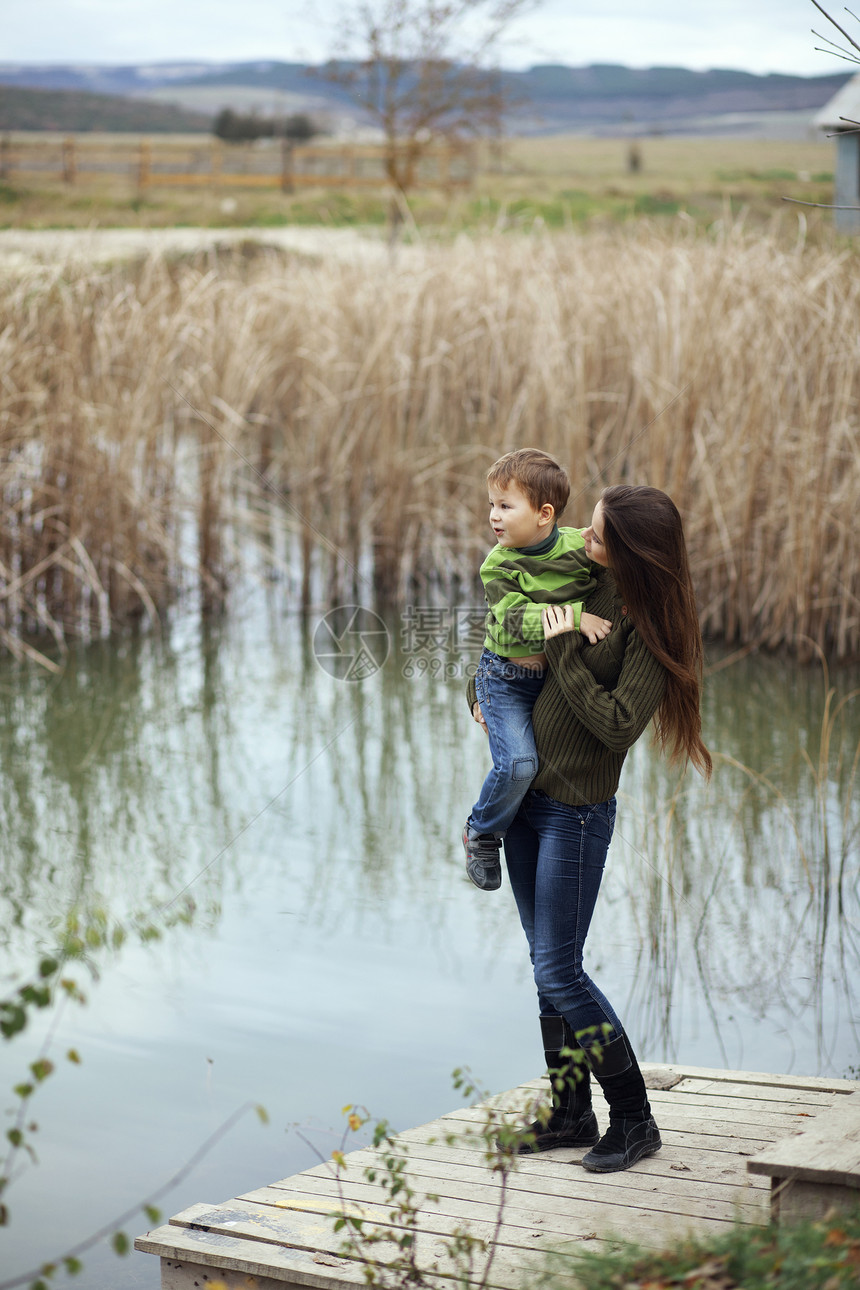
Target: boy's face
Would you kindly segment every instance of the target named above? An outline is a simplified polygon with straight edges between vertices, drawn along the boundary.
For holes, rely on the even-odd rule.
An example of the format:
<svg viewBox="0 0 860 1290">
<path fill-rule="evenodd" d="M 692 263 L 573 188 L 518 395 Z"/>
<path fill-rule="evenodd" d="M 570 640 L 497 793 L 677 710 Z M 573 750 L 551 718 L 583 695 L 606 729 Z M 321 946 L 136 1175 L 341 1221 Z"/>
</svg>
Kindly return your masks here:
<svg viewBox="0 0 860 1290">
<path fill-rule="evenodd" d="M 519 549 L 536 544 L 548 536 L 551 531 L 554 518 L 554 508 L 548 503 L 536 510 L 528 497 L 514 481 L 503 488 L 497 485 L 490 485 L 488 489 L 490 510 L 489 520 L 499 546 Z"/>
</svg>

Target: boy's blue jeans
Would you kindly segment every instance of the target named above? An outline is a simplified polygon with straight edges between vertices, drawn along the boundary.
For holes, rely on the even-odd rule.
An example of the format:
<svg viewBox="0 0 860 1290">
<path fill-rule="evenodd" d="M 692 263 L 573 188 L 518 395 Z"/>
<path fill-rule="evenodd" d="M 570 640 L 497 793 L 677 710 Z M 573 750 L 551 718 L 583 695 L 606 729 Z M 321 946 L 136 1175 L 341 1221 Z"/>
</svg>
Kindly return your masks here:
<svg viewBox="0 0 860 1290">
<path fill-rule="evenodd" d="M 610 1003 L 583 970 L 583 949 L 598 895 L 615 819 L 615 799 L 595 805 L 568 806 L 537 790 L 529 791 L 504 840 L 507 868 L 520 919 L 528 941 L 541 1016 L 562 1014 L 576 1033 L 594 1027 L 593 1037 L 602 1043 L 621 1035 L 623 1028 Z"/>
<path fill-rule="evenodd" d="M 504 835 L 515 816 L 537 770 L 538 763 L 531 721 L 532 710 L 544 683 L 545 672 L 524 668 L 485 649 L 481 655 L 475 677 L 477 698 L 488 729 L 490 754 L 494 763 L 468 819 L 471 827 L 479 833 Z"/>
</svg>

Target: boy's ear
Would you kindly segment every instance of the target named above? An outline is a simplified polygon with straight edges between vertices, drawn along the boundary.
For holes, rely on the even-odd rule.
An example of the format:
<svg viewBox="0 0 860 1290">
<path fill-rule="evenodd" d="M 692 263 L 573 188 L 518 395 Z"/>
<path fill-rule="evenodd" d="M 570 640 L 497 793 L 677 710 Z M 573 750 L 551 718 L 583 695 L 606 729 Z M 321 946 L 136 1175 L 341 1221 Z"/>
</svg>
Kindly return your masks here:
<svg viewBox="0 0 860 1290">
<path fill-rule="evenodd" d="M 551 503 L 544 503 L 540 508 L 539 515 L 542 523 L 551 522 L 555 517 L 555 509 Z"/>
</svg>

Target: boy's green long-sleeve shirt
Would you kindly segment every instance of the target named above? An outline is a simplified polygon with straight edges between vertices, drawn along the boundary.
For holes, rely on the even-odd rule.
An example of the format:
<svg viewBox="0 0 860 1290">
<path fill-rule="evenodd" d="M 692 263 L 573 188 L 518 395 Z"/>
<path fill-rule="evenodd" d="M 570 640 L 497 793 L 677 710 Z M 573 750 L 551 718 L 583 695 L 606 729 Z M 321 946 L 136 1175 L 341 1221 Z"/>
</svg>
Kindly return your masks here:
<svg viewBox="0 0 860 1290">
<path fill-rule="evenodd" d="M 613 622 L 611 634 L 593 646 L 578 632 L 566 632 L 543 642 L 548 661 L 547 677 L 532 714 L 539 765 L 532 787 L 563 803 L 575 806 L 606 801 L 616 793 L 625 754 L 647 728 L 665 693 L 666 671 L 647 648 L 628 617 L 609 570 L 596 569 L 597 588 L 588 598 L 588 611 Z M 474 676 L 466 685 L 470 711 L 476 701 Z"/>
<path fill-rule="evenodd" d="M 503 657 L 514 659 L 543 651 L 544 635 L 541 613 L 544 606 L 574 603 L 574 616 L 576 631 L 580 626 L 583 599 L 595 588 L 593 567 L 586 554 L 581 530 L 574 528 L 557 528 L 557 539 L 547 549 L 537 554 L 497 545 L 488 554 L 480 570 L 489 609 L 486 621 L 484 647 Z"/>
</svg>

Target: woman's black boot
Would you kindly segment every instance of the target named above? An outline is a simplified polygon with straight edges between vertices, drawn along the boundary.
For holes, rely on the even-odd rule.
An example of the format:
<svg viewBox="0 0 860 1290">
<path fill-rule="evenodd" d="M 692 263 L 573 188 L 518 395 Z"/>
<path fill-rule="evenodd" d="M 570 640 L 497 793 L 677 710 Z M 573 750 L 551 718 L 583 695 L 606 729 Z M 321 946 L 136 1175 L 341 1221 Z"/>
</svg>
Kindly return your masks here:
<svg viewBox="0 0 860 1290">
<path fill-rule="evenodd" d="M 540 1021 L 545 1057 L 550 1076 L 552 1103 L 552 1113 L 547 1123 L 533 1122 L 527 1130 L 534 1138 L 533 1142 L 520 1144 L 516 1149 L 518 1153 L 541 1152 L 560 1147 L 587 1147 L 598 1143 L 600 1136 L 597 1121 L 592 1108 L 588 1065 L 561 1053 L 562 1049 L 580 1050 L 573 1033 L 563 1017 L 541 1015 Z"/>
<path fill-rule="evenodd" d="M 582 1164 L 588 1170 L 598 1172 L 613 1172 L 625 1170 L 642 1158 L 654 1154 L 662 1145 L 658 1128 L 653 1118 L 643 1078 L 635 1057 L 625 1035 L 621 1034 L 607 1043 L 593 1046 L 585 1051 L 586 1061 L 602 1088 L 609 1107 L 610 1127 L 594 1148 L 583 1157 Z"/>
</svg>

